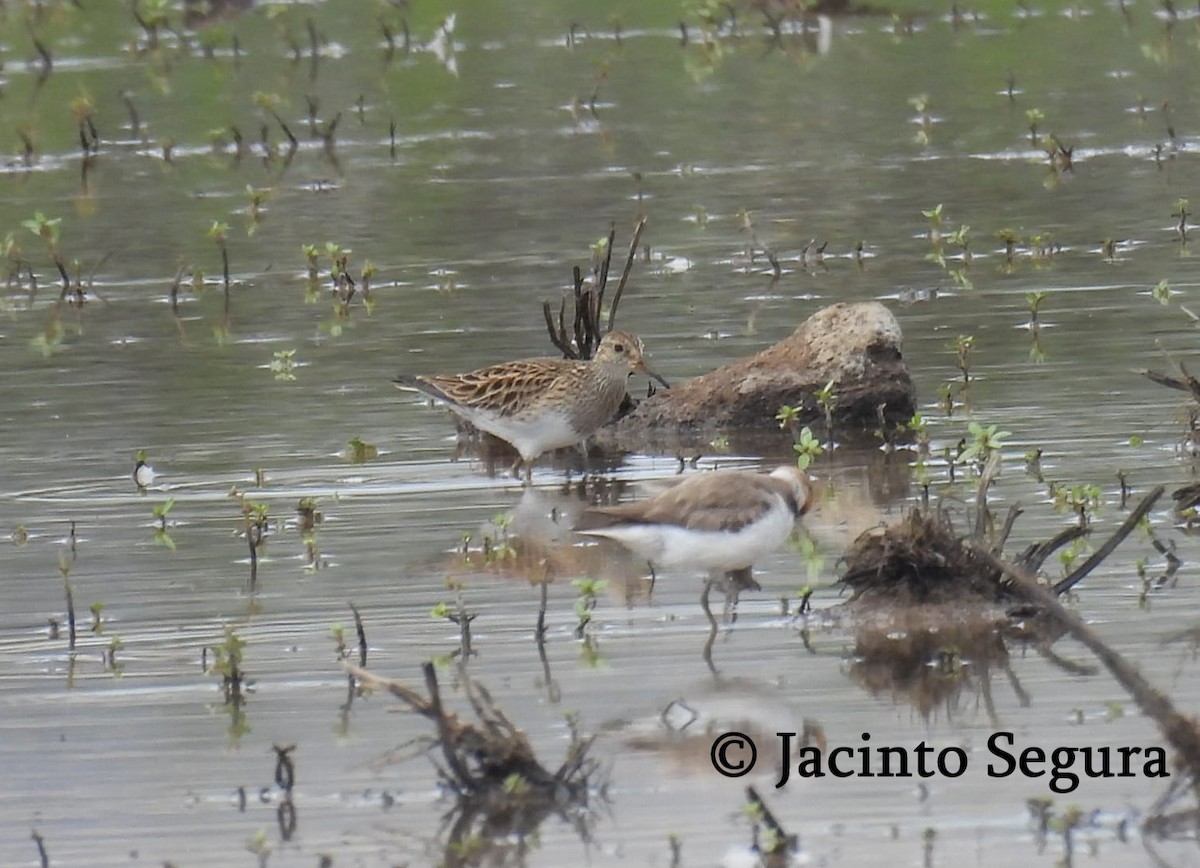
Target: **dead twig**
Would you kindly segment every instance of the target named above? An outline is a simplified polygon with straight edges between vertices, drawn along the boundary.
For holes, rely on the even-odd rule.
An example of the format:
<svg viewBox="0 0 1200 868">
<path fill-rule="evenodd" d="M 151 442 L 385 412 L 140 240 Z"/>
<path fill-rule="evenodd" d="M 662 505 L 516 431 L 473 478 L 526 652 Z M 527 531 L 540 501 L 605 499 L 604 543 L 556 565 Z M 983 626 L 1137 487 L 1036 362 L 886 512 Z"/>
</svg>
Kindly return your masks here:
<svg viewBox="0 0 1200 868">
<path fill-rule="evenodd" d="M 624 291 L 636 255 L 636 251 L 647 221 L 643 216 L 637 223 L 630 244 L 629 251 L 625 265 L 611 304 L 607 324 L 607 331 L 611 332 L 614 327 L 617 308 Z"/>
<path fill-rule="evenodd" d="M 568 799 L 583 797 L 592 765 L 579 756 L 578 751 L 587 747 L 574 747 L 558 771 L 550 772 L 539 762 L 527 737 L 495 703 L 486 689 L 472 679 L 460 663 L 458 674 L 468 700 L 478 720 L 474 722 L 465 721 L 444 706 L 433 663 L 422 665 L 427 697 L 400 681 L 379 676 L 345 661 L 342 666 L 366 688 L 386 690 L 435 724 L 445 767 L 439 770 L 446 783 L 462 796 L 481 797 L 503 792 L 513 795 L 511 783 L 516 775 L 526 786 L 517 788 L 532 799 L 543 798 L 560 805 L 565 790 Z"/>
<path fill-rule="evenodd" d="M 1144 498 L 1106 542 L 1098 549 L 1080 566 L 1054 585 L 1052 589 L 1055 595 L 1060 595 L 1068 591 L 1085 577 L 1109 555 L 1136 527 L 1148 513 L 1156 501 L 1163 493 L 1164 487 L 1160 485 Z"/>
<path fill-rule="evenodd" d="M 999 555 L 1008 539 L 1017 519 L 1022 515 L 1024 511 L 1020 505 L 1015 503 L 1010 506 L 1000 533 L 997 537 L 992 547 L 993 554 Z"/>
<path fill-rule="evenodd" d="M 1195 401 L 1200 402 L 1200 381 L 1188 373 L 1183 364 L 1164 352 L 1169 362 L 1179 371 L 1179 376 L 1175 376 L 1145 369 L 1139 369 L 1134 371 L 1160 385 L 1179 390 L 1189 392 Z"/>
<path fill-rule="evenodd" d="M 589 286 L 578 266 L 573 268 L 572 296 L 574 308 L 570 334 L 567 330 L 565 320 L 565 298 L 561 301 L 557 323 L 555 323 L 550 303 L 543 301 L 542 310 L 550 341 L 566 358 L 586 360 L 591 358 L 605 334 L 613 330 L 617 308 L 626 286 L 646 221 L 643 217 L 636 225 L 624 269 L 611 303 L 606 327 L 601 321 L 616 233 L 615 226 L 611 228 L 604 244 L 603 258 L 593 257 L 592 280 Z"/>
<path fill-rule="evenodd" d="M 1052 590 L 1041 585 L 1034 576 L 1019 567 L 1005 562 L 986 551 L 978 550 L 977 554 L 1005 574 L 1028 600 L 1063 626 L 1070 635 L 1089 649 L 1130 695 L 1145 714 L 1156 721 L 1166 741 L 1178 752 L 1177 762 L 1184 767 L 1190 776 L 1193 789 L 1200 778 L 1200 733 L 1195 720 L 1178 712 L 1168 697 L 1148 682 L 1137 668 L 1103 642 L 1081 617 L 1063 607 Z M 1145 499 L 1151 503 L 1162 493 L 1160 486 Z"/>
<path fill-rule="evenodd" d="M 754 834 L 754 849 L 762 854 L 765 860 L 763 864 L 769 866 L 788 864 L 788 855 L 798 848 L 798 836 L 788 833 L 767 806 L 755 788 L 751 786 L 746 788 L 746 797 L 751 809 L 751 814 L 755 821 Z M 758 827 L 761 823 L 768 831 L 764 841 L 760 841 Z"/>
<path fill-rule="evenodd" d="M 349 605 L 352 611 L 355 623 L 358 642 L 359 654 L 359 667 L 365 667 L 367 662 L 367 652 L 368 646 L 364 626 L 361 615 L 354 603 L 350 602 Z"/>
<path fill-rule="evenodd" d="M 1000 468 L 1001 455 L 999 450 L 992 452 L 985 465 L 978 484 L 976 499 L 976 513 L 973 537 L 975 542 L 982 542 L 989 522 L 990 514 L 987 504 L 987 494 Z"/>
<path fill-rule="evenodd" d="M 1074 525 L 1064 529 L 1048 540 L 1036 544 L 1032 544 L 1014 559 L 1014 563 L 1032 573 L 1036 574 L 1040 569 L 1045 561 L 1058 549 L 1090 533 L 1090 529 L 1078 525 Z"/>
</svg>

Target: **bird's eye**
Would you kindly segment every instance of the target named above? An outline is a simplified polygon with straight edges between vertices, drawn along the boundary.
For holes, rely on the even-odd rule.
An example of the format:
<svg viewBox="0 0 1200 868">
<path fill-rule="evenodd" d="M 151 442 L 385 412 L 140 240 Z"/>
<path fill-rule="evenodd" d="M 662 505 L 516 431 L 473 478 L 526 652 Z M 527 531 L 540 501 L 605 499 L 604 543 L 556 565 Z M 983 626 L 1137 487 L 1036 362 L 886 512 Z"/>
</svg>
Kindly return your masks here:
<svg viewBox="0 0 1200 868">
<path fill-rule="evenodd" d="M 615 343 L 614 348 L 615 352 L 619 353 L 623 353 L 627 350 L 624 345 L 620 343 Z"/>
</svg>

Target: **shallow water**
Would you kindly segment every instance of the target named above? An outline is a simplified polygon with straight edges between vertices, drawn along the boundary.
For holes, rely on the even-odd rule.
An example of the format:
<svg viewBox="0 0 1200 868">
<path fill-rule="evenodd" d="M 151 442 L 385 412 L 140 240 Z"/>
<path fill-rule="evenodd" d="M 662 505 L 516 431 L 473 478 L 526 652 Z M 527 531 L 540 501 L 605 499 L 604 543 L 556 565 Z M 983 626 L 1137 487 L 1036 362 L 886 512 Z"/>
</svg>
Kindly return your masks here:
<svg viewBox="0 0 1200 868">
<path fill-rule="evenodd" d="M 396 370 L 445 371 L 549 352 L 539 306 L 556 301 L 613 223 L 622 254 L 636 216 L 646 215 L 650 263 L 638 261 L 617 322 L 643 336 L 658 371 L 677 381 L 777 341 L 825 303 L 880 298 L 895 311 L 936 452 L 966 436 L 968 419 L 1010 431 L 995 507 L 1024 504 L 1009 551 L 1068 526 L 1020 457 L 1039 447 L 1046 479 L 1102 487 L 1097 539 L 1120 524 L 1118 469 L 1135 493 L 1191 481 L 1194 463 L 1179 447 L 1186 399 L 1132 372 L 1190 358 L 1197 278 L 1172 212 L 1195 183 L 1195 20 L 1167 21 L 1157 7 L 1091 5 L 914 18 L 910 33 L 887 16 L 837 18 L 824 35 L 769 41 L 751 16 L 706 55 L 694 15 L 681 47 L 675 4 L 630 5 L 599 16 L 589 5 L 533 4 L 505 20 L 480 3 L 412 11 L 412 48 L 388 59 L 376 20 L 330 4 L 264 4 L 209 31 L 213 60 L 167 36 L 151 51 L 132 18 L 70 6 L 0 11 L 4 61 L 0 129 L 27 131 L 37 151 L 26 167 L 17 136 L 0 175 L 0 233 L 11 230 L 41 284 L 31 298 L 25 269 L 5 293 L 0 328 L 0 535 L 0 697 L 0 863 L 37 865 L 36 828 L 54 865 L 251 864 L 259 832 L 273 864 L 437 864 L 447 844 L 435 771 L 423 757 L 386 765 L 385 753 L 432 730 L 379 693 L 342 710 L 347 688 L 330 631 L 362 612 L 372 670 L 419 685 L 421 662 L 458 648 L 459 628 L 429 613 L 441 601 L 473 612 L 471 670 L 553 767 L 568 746 L 564 714 L 576 714 L 609 778 L 585 841 L 557 817 L 541 825 L 528 864 L 669 865 L 674 834 L 685 865 L 719 864 L 752 842 L 742 789 L 752 781 L 813 864 L 922 863 L 930 842 L 934 864 L 1053 864 L 1064 855 L 1060 834 L 1039 842 L 1025 800 L 1050 795 L 1057 816 L 1075 804 L 1092 818 L 1076 835 L 1076 855 L 1101 866 L 1151 862 L 1136 829 L 1164 787 L 1146 776 L 1085 781 L 1072 794 L 1049 794 L 1045 778 L 986 776 L 988 736 L 1010 730 L 1019 745 L 1158 746 L 1161 737 L 1105 672 L 1073 672 L 1021 645 L 991 662 L 963 637 L 960 668 L 929 680 L 933 661 L 883 667 L 865 638 L 826 617 L 840 602 L 837 558 L 858 531 L 898 517 L 920 494 L 909 453 L 835 450 L 815 463 L 823 500 L 807 524 L 817 555 L 786 549 L 760 561 L 761 593 L 748 594 L 712 649 L 716 679 L 700 657 L 708 630 L 695 575 L 661 574 L 649 601 L 635 565 L 604 548 L 574 546 L 562 527 L 582 503 L 549 459 L 538 467 L 533 492 L 456 450 L 449 418 L 390 387 Z M 1142 596 L 1139 559 L 1153 579 L 1166 565 L 1144 535 L 1135 534 L 1077 589 L 1072 605 L 1187 713 L 1200 697 L 1193 647 L 1170 638 L 1195 626 L 1194 545 L 1161 501 L 1151 515 L 1155 531 L 1184 562 L 1174 583 Z M 796 780 L 777 791 L 774 762 L 740 781 L 718 777 L 707 756 L 716 731 L 799 731 L 811 719 L 834 745 L 962 746 L 971 762 L 962 778 Z M 353 274 L 372 261 L 375 305 L 336 322 L 329 293 L 308 297 L 302 244 L 348 247 Z M 201 669 L 229 626 L 245 641 L 244 668 L 253 685 L 240 728 L 223 706 L 218 678 Z M 83 307 L 58 307 L 55 266 L 24 220 L 61 217 L 59 249 L 95 278 Z M 519 548 L 540 540 L 533 569 L 457 557 L 465 533 L 476 547 L 506 513 Z M 272 528 L 253 592 L 234 488 L 268 507 Z M 612 472 L 626 501 L 678 470 L 675 456 L 629 455 Z M 296 744 L 295 835 L 281 840 L 271 744 Z M 280 94 L 279 113 L 301 142 L 289 165 L 263 161 L 260 126 L 280 149 L 279 125 L 255 105 L 254 92 Z M 972 334 L 970 408 L 939 409 L 938 389 L 958 376 L 952 342 Z M 101 142 L 85 179 L 70 101 L 90 97 Z M 1074 171 L 1053 170 L 1028 136 L 1029 110 L 1073 152 Z M 575 637 L 575 578 L 607 578 L 584 646 Z M 300 497 L 318 498 L 320 569 L 308 566 L 294 511 Z M 925 211 L 943 202 L 943 235 L 969 225 L 970 262 L 947 240 L 935 262 Z M 76 654 L 47 625 L 66 620 L 61 563 L 68 566 L 80 630 Z M 226 315 L 212 221 L 226 222 L 233 286 Z M 543 557 L 550 568 L 545 664 L 534 645 Z M 676 702 L 698 712 L 694 739 L 666 730 L 659 716 Z M 765 454 L 705 454 L 701 468 L 778 461 L 783 440 Z M 815 616 L 781 616 L 779 600 L 812 582 Z M 333 158 L 309 132 L 307 95 L 322 127 L 341 111 Z M 426 49 L 447 12 L 457 13 L 452 56 Z M 140 448 L 162 475 L 143 493 L 129 479 Z M 354 465 L 343 454 L 354 436 L 378 447 L 379 458 Z M 932 494 L 971 498 L 932 462 Z M 1151 842 L 1169 865 L 1196 864 L 1195 850 Z M 55 67 L 41 86 L 31 31 L 52 51 Z M 172 549 L 156 540 L 154 508 L 168 501 Z M 1052 650 L 1072 663 L 1093 665 L 1084 647 L 1064 638 Z M 295 349 L 294 381 L 273 377 L 274 353 Z M 1008 227 L 1022 238 L 1010 264 L 996 233 Z M 1025 294 L 1047 292 L 1033 332 Z M 308 55 L 307 16 L 324 46 L 315 63 Z M 269 191 L 255 224 L 246 187 Z M 132 131 L 121 92 L 129 91 L 142 127 Z M 229 126 L 237 124 L 250 150 L 238 160 Z M 1163 305 L 1150 292 L 1163 279 L 1175 294 Z M 182 265 L 178 316 L 167 298 Z M 119 676 L 103 660 L 114 635 Z M 1037 256 L 1034 235 L 1062 246 Z M 89 629 L 99 601 L 104 633 Z M 782 263 L 776 281 L 763 246 Z"/>
</svg>

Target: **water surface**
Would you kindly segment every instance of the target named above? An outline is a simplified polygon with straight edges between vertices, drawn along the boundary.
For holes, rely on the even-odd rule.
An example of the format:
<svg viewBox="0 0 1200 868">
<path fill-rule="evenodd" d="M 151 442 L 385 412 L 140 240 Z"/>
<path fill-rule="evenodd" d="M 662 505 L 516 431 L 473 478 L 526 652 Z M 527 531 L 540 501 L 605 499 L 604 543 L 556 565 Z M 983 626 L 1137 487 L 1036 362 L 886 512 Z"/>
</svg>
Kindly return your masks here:
<svg viewBox="0 0 1200 868">
<path fill-rule="evenodd" d="M 362 612 L 372 669 L 419 684 L 419 665 L 458 647 L 458 627 L 429 615 L 440 601 L 474 612 L 472 671 L 554 766 L 567 746 L 567 712 L 593 733 L 610 781 L 585 841 L 557 818 L 543 823 L 527 864 L 669 865 L 674 834 L 685 864 L 715 864 L 752 841 L 742 789 L 753 781 L 809 859 L 821 864 L 921 863 L 930 829 L 935 864 L 1053 864 L 1064 855 L 1060 836 L 1039 843 L 1025 800 L 1049 796 L 1058 814 L 1075 804 L 1091 817 L 1075 841 L 1091 865 L 1149 862 L 1135 829 L 1164 787 L 1142 776 L 1085 782 L 1071 795 L 1049 794 L 1045 779 L 986 777 L 986 739 L 1003 729 L 1023 745 L 1154 745 L 1161 737 L 1105 672 L 1074 672 L 1026 647 L 989 662 L 968 648 L 949 686 L 889 674 L 852 629 L 828 624 L 842 549 L 860 530 L 896 518 L 920 495 L 909 455 L 835 450 L 814 465 L 826 497 L 808 524 L 816 555 L 785 549 L 760 562 L 761 593 L 748 595 L 713 649 L 718 680 L 700 658 L 707 631 L 696 575 L 661 574 L 649 601 L 632 563 L 578 548 L 552 519 L 581 508 L 560 467 L 539 465 L 534 492 L 456 450 L 449 418 L 390 387 L 396 370 L 451 371 L 550 351 L 539 308 L 558 299 L 612 224 L 622 252 L 637 217 L 646 217 L 650 259 L 637 264 L 617 322 L 640 333 L 665 376 L 679 381 L 775 342 L 826 303 L 879 299 L 895 310 L 935 453 L 968 435 L 968 420 L 1010 431 L 996 506 L 1025 505 L 1010 551 L 1069 525 L 1021 459 L 1039 447 L 1046 479 L 1102 488 L 1098 535 L 1120 524 L 1118 470 L 1138 495 L 1191 481 L 1194 464 L 1180 447 L 1187 396 L 1152 385 L 1133 370 L 1190 360 L 1197 279 L 1174 212 L 1195 186 L 1197 60 L 1192 20 L 1171 21 L 1149 4 L 1060 6 L 823 20 L 824 35 L 771 41 L 752 13 L 706 49 L 693 11 L 683 47 L 675 4 L 633 4 L 603 15 L 588 5 L 526 4 L 506 18 L 479 3 L 413 9 L 410 50 L 389 55 L 376 19 L 330 4 L 265 4 L 181 41 L 165 31 L 156 49 L 130 16 L 68 5 L 4 10 L 1 128 L 8 131 L 0 221 L 39 278 L 35 295 L 22 264 L 4 293 L 0 333 L 0 533 L 29 538 L 3 542 L 0 628 L 0 862 L 36 865 L 35 828 L 55 865 L 252 864 L 258 834 L 273 864 L 435 864 L 443 858 L 445 802 L 425 759 L 387 765 L 384 754 L 432 730 L 379 694 L 342 711 L 346 687 L 330 631 Z M 1076 591 L 1073 606 L 1187 713 L 1200 695 L 1191 647 L 1164 641 L 1197 623 L 1192 543 L 1162 501 L 1151 524 L 1184 562 L 1175 582 L 1144 595 L 1138 561 L 1153 580 L 1166 566 L 1145 535 L 1135 534 Z M 658 716 L 681 699 L 713 730 L 752 725 L 768 734 L 818 722 L 832 745 L 928 743 L 968 750 L 972 768 L 959 779 L 793 781 L 776 792 L 774 769 L 726 781 L 708 763 L 708 739 L 671 735 Z M 455 557 L 466 533 L 475 547 L 509 513 L 514 536 L 551 539 L 545 671 L 534 642 L 539 593 L 527 571 Z M 309 294 L 303 244 L 348 248 L 353 275 L 372 262 L 374 303 L 337 320 L 327 287 Z M 246 641 L 244 668 L 253 685 L 239 732 L 201 658 L 229 628 Z M 50 252 L 25 225 L 37 212 L 58 219 L 60 254 L 91 278 L 83 307 L 61 306 Z M 253 593 L 234 488 L 268 507 L 272 529 Z M 281 841 L 272 744 L 295 744 L 297 832 Z M 629 500 L 679 468 L 674 456 L 630 455 L 613 470 Z M 970 407 L 939 408 L 939 389 L 959 377 L 952 343 L 972 335 Z M 575 638 L 575 578 L 607 577 L 585 647 Z M 320 568 L 309 566 L 293 513 L 300 497 L 318 499 Z M 60 557 L 69 567 L 81 633 L 75 655 L 47 624 L 66 620 Z M 84 171 L 72 100 L 90 99 L 101 143 Z M 1073 170 L 1056 169 L 1028 132 L 1032 111 L 1072 154 Z M 771 455 L 705 453 L 700 467 L 770 464 L 787 450 L 783 439 Z M 779 599 L 813 582 L 815 617 L 781 616 Z M 225 223 L 233 284 L 226 309 L 212 222 Z M 929 465 L 933 495 L 971 498 L 937 460 Z M 162 476 L 144 493 L 129 478 L 140 448 Z M 380 457 L 357 466 L 343 455 L 352 437 L 377 446 Z M 269 102 L 300 141 L 288 165 Z M 156 539 L 154 510 L 169 499 L 171 549 Z M 277 380 L 268 365 L 294 349 L 294 380 Z M 1195 864 L 1195 852 L 1156 845 L 1171 865 Z M 1091 665 L 1084 648 L 1062 639 L 1055 654 Z M 942 203 L 940 262 L 926 215 Z M 340 114 L 332 153 L 314 135 Z M 43 83 L 33 33 L 54 56 Z M 1028 293 L 1047 293 L 1031 331 Z M 947 237 L 967 225 L 970 259 Z M 92 603 L 102 603 L 103 634 L 90 631 Z M 103 657 L 116 636 L 119 676 Z M 1019 237 L 1011 262 L 997 233 Z M 167 300 L 182 267 L 177 314 Z M 398 13 L 378 7 L 399 40 Z M 36 145 L 27 165 L 18 129 Z M 310 57 L 308 18 L 322 47 Z M 1150 292 L 1167 280 L 1168 305 Z"/>
</svg>

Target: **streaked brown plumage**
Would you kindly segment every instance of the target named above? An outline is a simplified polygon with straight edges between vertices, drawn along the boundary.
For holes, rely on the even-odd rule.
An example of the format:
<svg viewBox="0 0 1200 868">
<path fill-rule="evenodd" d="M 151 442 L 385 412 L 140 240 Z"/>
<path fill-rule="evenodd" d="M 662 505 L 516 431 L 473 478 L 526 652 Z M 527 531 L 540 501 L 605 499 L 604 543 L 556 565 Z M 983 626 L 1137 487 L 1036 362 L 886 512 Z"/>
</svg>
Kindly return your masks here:
<svg viewBox="0 0 1200 868">
<path fill-rule="evenodd" d="M 530 479 L 532 461 L 548 450 L 579 444 L 612 419 L 626 395 L 627 379 L 632 372 L 640 371 L 667 385 L 645 362 L 642 341 L 628 332 L 613 331 L 603 338 L 592 361 L 545 358 L 526 359 L 503 363 L 461 374 L 447 375 L 399 375 L 394 381 L 400 389 L 418 391 L 447 403 L 453 411 L 480 429 L 494 435 L 516 447 L 525 465 L 526 481 Z"/>
</svg>

